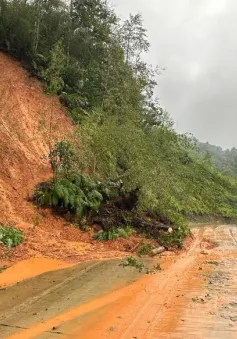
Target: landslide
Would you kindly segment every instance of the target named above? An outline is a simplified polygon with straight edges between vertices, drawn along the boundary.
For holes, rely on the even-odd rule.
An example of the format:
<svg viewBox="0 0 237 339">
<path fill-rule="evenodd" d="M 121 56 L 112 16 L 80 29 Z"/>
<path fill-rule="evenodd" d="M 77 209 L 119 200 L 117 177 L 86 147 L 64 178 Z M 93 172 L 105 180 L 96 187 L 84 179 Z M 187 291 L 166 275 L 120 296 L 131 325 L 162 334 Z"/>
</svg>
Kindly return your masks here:
<svg viewBox="0 0 237 339">
<path fill-rule="evenodd" d="M 48 179 L 51 174 L 49 166 L 44 157 L 48 152 L 50 142 L 52 143 L 63 136 L 66 136 L 72 130 L 72 124 L 61 107 L 58 99 L 47 96 L 39 82 L 24 70 L 19 63 L 2 53 L 0 53 L 0 72 L 1 76 L 0 87 L 0 197 L 1 201 L 0 206 L 0 213 L 2 221 L 28 222 L 31 223 L 35 213 L 35 209 L 27 199 L 31 194 L 34 187 L 38 182 Z"/>
<path fill-rule="evenodd" d="M 39 81 L 22 68 L 19 62 L 0 52 L 0 72 L 1 76 L 0 87 L 0 209 L 0 222 L 13 224 L 24 232 L 24 243 L 8 252 L 0 244 L 0 266 L 33 257 L 45 257 L 61 259 L 67 262 L 77 262 L 83 260 L 97 259 L 121 256 L 121 249 L 127 246 L 128 239 L 106 244 L 98 243 L 92 239 L 90 234 L 84 233 L 58 216 L 56 217 L 48 210 L 39 210 L 29 200 L 36 184 L 49 179 L 52 175 L 49 165 L 45 158 L 49 150 L 49 145 L 68 136 L 73 131 L 73 124 L 62 107 L 57 97 L 51 97 L 45 94 L 42 86 Z M 132 248 L 137 240 L 132 238 L 129 243 Z"/>
</svg>

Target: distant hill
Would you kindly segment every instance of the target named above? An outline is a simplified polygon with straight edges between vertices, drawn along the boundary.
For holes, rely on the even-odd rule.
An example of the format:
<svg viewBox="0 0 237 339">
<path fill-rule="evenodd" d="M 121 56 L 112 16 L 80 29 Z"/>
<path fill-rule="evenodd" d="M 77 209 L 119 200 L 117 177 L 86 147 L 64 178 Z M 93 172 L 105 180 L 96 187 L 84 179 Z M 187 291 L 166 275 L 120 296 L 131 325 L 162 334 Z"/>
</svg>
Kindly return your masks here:
<svg viewBox="0 0 237 339">
<path fill-rule="evenodd" d="M 224 150 L 219 146 L 216 146 L 211 144 L 207 142 L 206 143 L 198 142 L 197 141 L 198 154 L 210 160 L 215 167 L 220 170 L 224 173 L 228 175 L 235 176 L 237 176 L 237 149 L 235 148 Z"/>
</svg>

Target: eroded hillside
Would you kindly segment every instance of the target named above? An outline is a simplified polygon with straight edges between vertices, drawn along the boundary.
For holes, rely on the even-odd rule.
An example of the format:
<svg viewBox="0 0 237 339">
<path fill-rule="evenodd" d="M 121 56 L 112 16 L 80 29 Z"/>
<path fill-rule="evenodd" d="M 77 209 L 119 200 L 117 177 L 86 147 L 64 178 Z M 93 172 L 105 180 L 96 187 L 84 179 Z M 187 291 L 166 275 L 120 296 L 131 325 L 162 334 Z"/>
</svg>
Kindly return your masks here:
<svg viewBox="0 0 237 339">
<path fill-rule="evenodd" d="M 50 141 L 52 144 L 57 138 L 68 134 L 71 129 L 71 123 L 60 106 L 58 99 L 49 97 L 43 93 L 42 86 L 24 70 L 20 67 L 18 63 L 2 53 L 0 55 L 0 72 L 1 76 L 0 89 L 0 157 L 1 164 L 0 171 L 0 182 L 1 200 L 0 211 L 2 221 L 21 221 L 31 222 L 35 214 L 34 208 L 27 200 L 33 189 L 35 184 L 50 177 L 50 169 L 43 157 L 48 153 Z"/>
<path fill-rule="evenodd" d="M 76 262 L 81 260 L 117 256 L 120 252 L 116 249 L 121 249 L 121 244 L 116 243 L 104 245 L 92 240 L 90 234 L 82 232 L 58 217 L 53 216 L 49 210 L 38 210 L 29 200 L 36 184 L 51 177 L 51 171 L 49 165 L 45 158 L 49 150 L 49 144 L 69 135 L 72 130 L 72 123 L 61 106 L 58 99 L 49 96 L 44 93 L 42 85 L 26 71 L 21 67 L 19 62 L 0 52 L 0 72 L 1 76 L 0 87 L 0 209 L 0 221 L 13 223 L 24 232 L 24 242 L 18 247 L 12 250 L 10 254 L 0 246 L 1 262 L 16 261 L 41 256 Z M 125 243 L 126 244 L 127 240 L 120 240 Z M 108 248 L 113 251 L 107 252 Z"/>
</svg>

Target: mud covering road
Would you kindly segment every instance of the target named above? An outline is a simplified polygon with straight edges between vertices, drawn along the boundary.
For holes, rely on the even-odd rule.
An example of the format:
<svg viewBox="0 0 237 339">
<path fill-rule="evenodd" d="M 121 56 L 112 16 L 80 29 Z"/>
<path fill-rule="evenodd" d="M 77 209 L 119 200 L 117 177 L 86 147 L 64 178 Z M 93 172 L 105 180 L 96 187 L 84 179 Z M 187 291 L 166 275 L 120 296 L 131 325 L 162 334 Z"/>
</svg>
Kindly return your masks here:
<svg viewBox="0 0 237 339">
<path fill-rule="evenodd" d="M 5 338 L 11 335 L 16 338 L 27 338 L 24 333 L 24 329 L 28 328 L 38 323 L 43 325 L 47 320 L 54 317 L 59 314 L 71 309 L 76 305 L 80 305 L 107 293 L 131 283 L 143 275 L 134 268 L 124 268 L 120 266 L 121 260 L 109 260 L 111 261 L 94 262 L 86 263 L 64 269 L 46 273 L 24 281 L 5 289 L 5 288 L 0 289 L 0 338 Z M 50 332 L 54 325 L 45 331 L 46 333 L 42 338 L 54 338 L 57 331 Z"/>
<path fill-rule="evenodd" d="M 194 230 L 195 240 L 188 252 L 175 256 L 168 257 L 162 260 L 162 271 L 155 275 L 147 275 L 134 282 L 140 273 L 130 268 L 125 269 L 118 265 L 118 261 L 113 261 L 98 263 L 92 263 L 88 268 L 85 264 L 63 270 L 47 273 L 16 285 L 0 292 L 0 338 L 23 339 L 33 338 L 40 339 L 70 338 L 91 339 L 214 339 L 237 338 L 237 229 L 233 226 L 203 226 Z"/>
</svg>

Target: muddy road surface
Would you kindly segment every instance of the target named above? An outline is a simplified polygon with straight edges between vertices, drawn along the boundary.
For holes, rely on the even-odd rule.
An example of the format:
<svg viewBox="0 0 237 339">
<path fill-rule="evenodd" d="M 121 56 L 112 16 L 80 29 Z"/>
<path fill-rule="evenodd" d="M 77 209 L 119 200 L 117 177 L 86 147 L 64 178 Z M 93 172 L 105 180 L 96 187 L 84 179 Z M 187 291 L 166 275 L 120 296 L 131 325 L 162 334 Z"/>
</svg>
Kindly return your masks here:
<svg viewBox="0 0 237 339">
<path fill-rule="evenodd" d="M 143 276 L 133 268 L 119 266 L 119 260 L 83 264 L 52 272 L 48 272 L 5 289 L 0 290 L 0 338 L 23 339 L 33 338 L 40 339 L 70 338 L 91 339 L 228 339 L 237 338 L 237 226 L 202 226 L 194 229 L 195 239 L 188 251 L 178 255 L 171 254 L 162 257 L 161 262 L 162 271 L 154 275 Z"/>
</svg>

